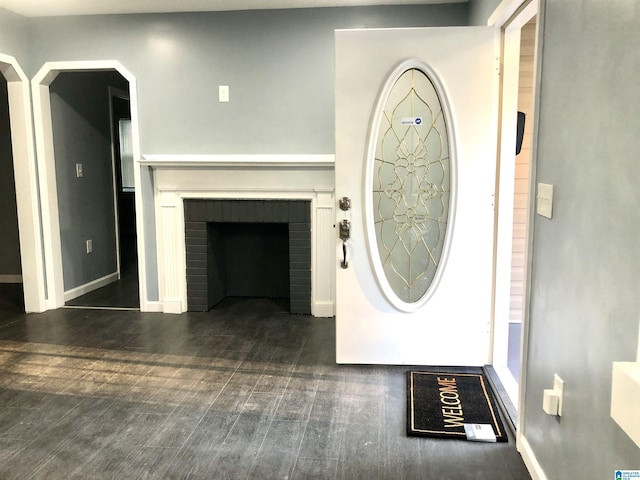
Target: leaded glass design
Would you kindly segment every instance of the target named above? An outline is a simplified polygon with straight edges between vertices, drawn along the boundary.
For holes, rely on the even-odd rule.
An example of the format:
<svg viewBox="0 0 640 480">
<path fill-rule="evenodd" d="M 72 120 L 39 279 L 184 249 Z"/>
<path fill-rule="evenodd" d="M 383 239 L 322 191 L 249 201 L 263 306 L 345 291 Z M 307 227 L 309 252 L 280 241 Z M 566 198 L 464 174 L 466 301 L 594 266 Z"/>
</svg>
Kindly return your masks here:
<svg viewBox="0 0 640 480">
<path fill-rule="evenodd" d="M 451 186 L 451 166 L 447 128 L 441 102 L 433 83 L 423 71 L 417 68 L 409 68 L 400 75 L 390 91 L 380 115 L 373 167 L 372 203 L 377 247 L 384 274 L 392 290 L 402 302 L 411 303 L 419 301 L 426 293 L 434 280 L 443 255 L 450 208 Z"/>
</svg>

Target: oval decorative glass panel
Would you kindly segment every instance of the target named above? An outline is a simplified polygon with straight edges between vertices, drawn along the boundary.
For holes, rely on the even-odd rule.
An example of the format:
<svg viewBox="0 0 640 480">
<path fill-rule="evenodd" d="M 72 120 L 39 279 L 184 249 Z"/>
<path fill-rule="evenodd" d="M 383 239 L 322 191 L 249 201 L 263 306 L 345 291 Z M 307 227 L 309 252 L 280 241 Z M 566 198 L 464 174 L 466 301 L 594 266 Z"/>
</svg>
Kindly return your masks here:
<svg viewBox="0 0 640 480">
<path fill-rule="evenodd" d="M 437 285 L 448 250 L 448 233 L 451 228 L 453 208 L 454 163 L 452 157 L 452 139 L 448 109 L 434 74 L 427 75 L 428 67 L 416 61 L 408 61 L 399 66 L 389 78 L 380 96 L 372 123 L 366 178 L 367 220 L 370 254 L 379 284 L 388 300 L 397 308 L 404 311 L 414 311 L 427 301 Z"/>
</svg>

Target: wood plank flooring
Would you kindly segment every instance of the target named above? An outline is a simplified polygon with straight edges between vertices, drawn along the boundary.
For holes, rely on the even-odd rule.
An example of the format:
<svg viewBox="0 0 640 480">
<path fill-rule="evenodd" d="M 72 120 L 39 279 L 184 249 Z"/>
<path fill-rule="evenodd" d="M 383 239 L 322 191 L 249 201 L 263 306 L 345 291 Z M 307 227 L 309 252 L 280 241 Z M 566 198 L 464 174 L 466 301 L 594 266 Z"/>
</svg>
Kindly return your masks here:
<svg viewBox="0 0 640 480">
<path fill-rule="evenodd" d="M 408 367 L 346 366 L 335 365 L 335 320 L 289 314 L 276 304 L 264 299 L 228 300 L 211 312 L 173 315 L 70 309 L 27 315 L 4 303 L 0 312 L 0 478 L 5 479 L 187 479 L 458 479 L 517 480 L 530 478 L 513 443 L 493 444 L 406 437 L 405 429 L 405 372 Z"/>
<path fill-rule="evenodd" d="M 87 307 L 109 307 L 135 309 L 140 309 L 139 294 L 139 282 L 135 236 L 130 235 L 120 236 L 121 243 L 120 244 L 121 252 L 120 279 L 107 285 L 66 302 L 64 305 L 74 307 L 80 306 Z"/>
</svg>

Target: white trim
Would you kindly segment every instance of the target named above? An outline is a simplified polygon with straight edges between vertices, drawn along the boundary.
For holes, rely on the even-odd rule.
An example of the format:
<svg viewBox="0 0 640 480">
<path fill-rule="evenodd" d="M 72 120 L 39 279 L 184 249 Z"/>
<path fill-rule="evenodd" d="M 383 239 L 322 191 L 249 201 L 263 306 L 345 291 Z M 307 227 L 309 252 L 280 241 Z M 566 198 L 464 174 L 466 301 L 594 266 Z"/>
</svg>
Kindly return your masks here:
<svg viewBox="0 0 640 480">
<path fill-rule="evenodd" d="M 118 134 L 118 141 L 120 141 L 118 132 L 117 134 L 114 127 L 114 121 L 113 102 L 114 98 L 124 99 L 130 102 L 129 93 L 116 87 L 108 86 L 109 106 L 109 121 L 111 154 L 112 168 L 113 197 L 114 211 L 115 240 L 116 248 L 116 259 L 118 278 L 120 278 L 121 272 L 120 237 L 119 212 L 118 195 L 117 172 L 120 167 L 116 161 L 117 154 L 115 141 Z"/>
<path fill-rule="evenodd" d="M 98 289 L 111 283 L 116 282 L 119 278 L 119 272 L 114 272 L 107 275 L 74 288 L 64 292 L 64 296 L 65 302 L 72 300 L 78 297 L 90 292 Z"/>
<path fill-rule="evenodd" d="M 156 232 L 158 256 L 159 284 L 159 293 L 163 313 L 181 313 L 187 310 L 186 255 L 186 249 L 184 231 L 184 213 L 183 200 L 177 191 L 163 191 L 156 194 Z"/>
<path fill-rule="evenodd" d="M 504 66 L 502 77 L 501 105 L 499 158 L 498 166 L 499 170 L 498 199 L 497 211 L 494 286 L 494 309 L 492 323 L 492 363 L 504 385 L 509 384 L 513 378 L 507 367 L 511 265 L 515 163 L 511 161 L 501 161 L 506 158 L 514 158 L 515 144 L 516 131 L 514 118 L 506 119 L 504 113 L 517 110 L 518 83 L 519 79 L 509 67 L 515 65 L 519 66 L 520 29 L 538 13 L 538 0 L 504 0 L 490 18 L 488 24 L 502 29 L 504 40 L 502 55 Z M 525 413 L 525 401 L 527 356 L 526 341 L 528 334 L 528 321 L 527 314 L 529 302 L 525 293 L 525 303 L 520 342 L 520 371 L 517 389 L 517 398 L 513 398 L 513 388 L 507 391 L 518 411 L 517 431 L 520 431 Z M 526 260 L 525 291 L 529 282 L 530 266 Z M 534 149 L 535 134 L 531 134 L 532 153 Z M 538 86 L 534 85 L 533 99 L 534 105 Z M 531 232 L 527 239 L 527 251 L 530 246 Z"/>
<path fill-rule="evenodd" d="M 156 301 L 150 301 L 146 302 L 146 307 L 145 312 L 154 312 L 159 313 L 163 312 L 163 306 L 162 302 Z"/>
<path fill-rule="evenodd" d="M 547 480 L 547 477 L 537 459 L 529 442 L 523 434 L 517 434 L 516 446 L 521 455 L 529 473 L 533 480 Z"/>
<path fill-rule="evenodd" d="M 23 279 L 22 275 L 0 275 L 0 283 L 23 283 Z"/>
<path fill-rule="evenodd" d="M 314 317 L 333 317 L 335 314 L 335 302 L 327 302 L 329 301 L 319 302 L 316 301 L 311 304 L 313 309 L 312 313 Z"/>
<path fill-rule="evenodd" d="M 43 239 L 48 295 L 46 309 L 59 308 L 64 304 L 64 295 L 60 233 L 55 172 L 55 161 L 51 120 L 51 110 L 49 86 L 61 71 L 117 71 L 129 82 L 133 151 L 134 159 L 140 158 L 139 134 L 139 119 L 137 101 L 137 86 L 135 77 L 120 62 L 113 60 L 99 61 L 66 61 L 45 63 L 32 80 L 35 132 L 43 224 Z M 144 252 L 145 241 L 144 222 L 140 168 L 134 169 L 137 241 L 140 303 L 141 311 L 147 311 L 146 262 Z"/>
<path fill-rule="evenodd" d="M 48 84 L 42 87 L 40 78 L 36 76 L 32 81 L 35 136 L 38 167 L 38 176 L 40 188 L 40 204 L 42 215 L 42 228 L 47 286 L 47 309 L 58 308 L 64 304 L 64 293 L 62 273 L 62 263 L 59 220 L 53 152 L 53 140 L 50 101 Z M 56 77 L 49 71 L 42 71 L 42 81 L 46 78 L 50 84 Z"/>
<path fill-rule="evenodd" d="M 535 195 L 530 194 L 527 223 L 528 234 L 525 249 L 525 264 L 526 268 L 525 283 L 525 293 L 521 345 L 519 410 L 522 414 L 518 416 L 517 429 L 521 430 L 524 423 L 526 390 L 527 386 L 526 381 L 528 357 L 529 334 L 530 330 L 529 315 L 531 299 L 531 285 L 533 249 L 533 236 L 535 212 L 534 208 L 535 202 Z M 531 143 L 529 181 L 529 192 L 535 192 L 537 165 L 537 146 L 539 125 L 540 95 L 540 82 L 541 78 L 539 72 L 542 64 L 543 38 L 540 32 L 543 32 L 544 16 L 539 14 L 540 10 L 539 0 L 533 0 L 533 4 L 537 14 L 536 37 L 535 58 L 533 76 L 534 80 L 532 101 L 534 116 L 531 134 Z"/>
<path fill-rule="evenodd" d="M 45 272 L 40 229 L 40 220 L 36 160 L 33 138 L 33 129 L 29 81 L 14 57 L 0 53 L 0 72 L 7 80 L 8 97 L 11 128 L 11 140 L 13 155 L 15 187 L 20 244 L 22 279 L 24 291 L 25 312 L 41 312 L 45 310 Z"/>
<path fill-rule="evenodd" d="M 184 312 L 185 308 L 182 301 L 180 300 L 165 299 L 162 303 L 162 313 L 175 314 L 179 314 Z"/>
<path fill-rule="evenodd" d="M 518 10 L 530 2 L 535 4 L 536 11 L 538 0 L 503 0 L 494 11 L 487 21 L 487 26 L 492 26 L 503 27 L 508 24 L 512 16 L 518 12 Z M 519 26 L 523 26 L 525 22 Z"/>
<path fill-rule="evenodd" d="M 528 232 L 525 252 L 526 252 L 525 296 L 521 337 L 520 375 L 518 399 L 518 416 L 516 428 L 516 446 L 521 455 L 530 474 L 534 480 L 546 480 L 546 476 L 531 447 L 523 432 L 527 413 L 525 401 L 527 386 L 528 345 L 529 329 L 529 311 L 531 292 L 531 261 L 533 214 L 534 195 L 529 195 Z M 539 12 L 539 0 L 504 0 L 491 17 L 489 23 L 506 30 L 512 25 L 507 25 L 510 20 L 515 28 L 519 28 Z M 541 59 L 538 53 L 542 51 L 541 36 L 543 18 L 538 16 L 536 36 L 537 45 L 535 54 L 536 58 L 534 66 L 533 105 L 534 119 L 531 137 L 531 147 L 529 188 L 532 193 L 536 177 L 536 157 L 539 115 L 539 97 L 540 81 L 538 73 Z M 517 11 L 521 10 L 520 15 L 512 18 Z"/>
<path fill-rule="evenodd" d="M 171 155 L 171 161 L 153 165 L 157 247 L 158 251 L 159 283 L 160 302 L 164 313 L 180 313 L 187 310 L 186 261 L 186 251 L 184 231 L 184 199 L 229 199 L 233 200 L 254 199 L 274 199 L 307 200 L 311 202 L 311 245 L 312 267 L 311 290 L 311 314 L 318 317 L 333 316 L 335 312 L 335 269 L 334 256 L 335 230 L 333 156 L 299 155 L 250 155 L 198 156 L 204 160 L 195 167 L 187 162 L 181 162 L 182 155 Z"/>
<path fill-rule="evenodd" d="M 503 42 L 502 51 L 503 67 L 501 76 L 502 84 L 500 99 L 501 104 L 500 127 L 500 142 L 498 146 L 498 177 L 497 191 L 498 203 L 496 207 L 494 275 L 494 306 L 492 332 L 492 364 L 497 371 L 503 371 L 507 367 L 509 331 L 513 238 L 513 224 L 516 160 L 516 126 L 518 102 L 521 27 L 512 24 L 503 28 Z M 514 405 L 519 404 L 515 400 Z"/>
<path fill-rule="evenodd" d="M 335 155 L 331 154 L 268 154 L 244 155 L 240 154 L 220 155 L 184 155 L 144 154 L 140 160 L 140 164 L 157 168 L 183 168 L 187 167 L 208 168 L 214 168 L 233 167 L 246 169 L 283 167 L 290 168 L 296 167 L 311 168 L 334 168 Z"/>
</svg>

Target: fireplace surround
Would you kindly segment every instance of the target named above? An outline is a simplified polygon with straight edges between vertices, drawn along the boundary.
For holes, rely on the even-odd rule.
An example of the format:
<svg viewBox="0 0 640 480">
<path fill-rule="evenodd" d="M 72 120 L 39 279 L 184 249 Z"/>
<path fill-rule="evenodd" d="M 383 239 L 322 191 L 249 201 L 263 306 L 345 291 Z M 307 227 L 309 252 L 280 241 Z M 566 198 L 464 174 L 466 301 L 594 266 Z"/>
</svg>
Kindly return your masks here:
<svg viewBox="0 0 640 480">
<path fill-rule="evenodd" d="M 335 313 L 335 269 L 340 260 L 335 231 L 334 155 L 312 155 L 283 154 L 279 155 L 144 155 L 140 162 L 150 173 L 150 184 L 154 191 L 153 222 L 149 227 L 155 231 L 157 251 L 146 251 L 147 259 L 157 266 L 158 311 L 169 313 L 181 313 L 189 310 L 187 270 L 187 221 L 190 201 L 198 200 L 214 206 L 208 201 L 250 201 L 272 206 L 281 201 L 299 208 L 303 203 L 309 218 L 308 228 L 310 245 L 310 271 L 304 275 L 310 276 L 310 313 L 317 317 L 332 317 Z M 298 286 L 299 290 L 306 289 L 307 296 L 309 287 Z"/>
</svg>

